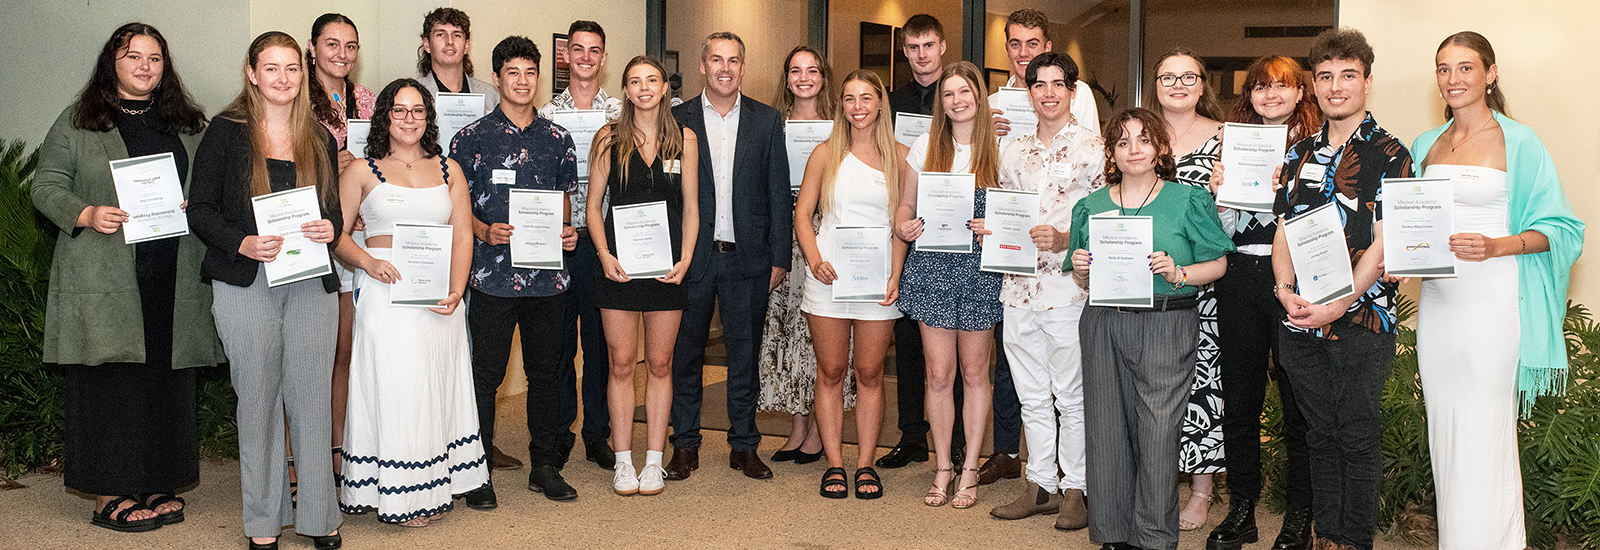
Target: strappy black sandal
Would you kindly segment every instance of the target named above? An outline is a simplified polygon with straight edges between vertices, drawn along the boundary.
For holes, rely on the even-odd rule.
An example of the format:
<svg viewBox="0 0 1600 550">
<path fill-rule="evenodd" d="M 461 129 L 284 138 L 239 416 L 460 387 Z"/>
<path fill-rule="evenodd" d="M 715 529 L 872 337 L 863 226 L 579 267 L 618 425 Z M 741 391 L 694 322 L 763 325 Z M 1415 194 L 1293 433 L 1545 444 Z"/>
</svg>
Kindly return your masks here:
<svg viewBox="0 0 1600 550">
<path fill-rule="evenodd" d="M 855 473 L 855 486 L 854 490 L 856 499 L 876 499 L 882 496 L 883 490 L 881 479 L 873 467 L 864 467 L 858 469 Z M 861 491 L 865 487 L 876 488 L 876 491 L 868 492 Z"/>
<path fill-rule="evenodd" d="M 92 524 L 119 532 L 143 532 L 157 529 L 163 525 L 159 517 L 155 517 L 139 520 L 127 520 L 128 516 L 137 511 L 150 510 L 148 506 L 141 503 L 133 496 L 118 496 L 92 515 Z M 133 506 L 117 511 L 117 507 L 126 502 L 134 502 Z"/>
<path fill-rule="evenodd" d="M 171 492 L 163 493 L 152 493 L 140 496 L 139 500 L 147 507 L 152 510 L 156 510 L 164 504 L 176 503 L 181 507 L 174 511 L 158 515 L 161 525 L 169 525 L 183 522 L 185 518 L 186 501 Z"/>
<path fill-rule="evenodd" d="M 832 499 L 843 499 L 847 497 L 849 493 L 849 484 L 847 480 L 845 470 L 841 467 L 830 467 L 825 472 L 821 483 L 820 492 L 821 496 Z M 828 490 L 829 486 L 838 486 L 843 488 L 837 490 Z"/>
</svg>

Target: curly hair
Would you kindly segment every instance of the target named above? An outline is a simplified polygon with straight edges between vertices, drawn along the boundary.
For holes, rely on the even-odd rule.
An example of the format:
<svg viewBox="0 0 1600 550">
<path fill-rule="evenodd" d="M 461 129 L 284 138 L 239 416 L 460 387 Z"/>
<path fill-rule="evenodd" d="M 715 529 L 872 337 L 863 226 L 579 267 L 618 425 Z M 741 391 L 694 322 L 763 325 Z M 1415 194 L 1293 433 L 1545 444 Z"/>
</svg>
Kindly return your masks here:
<svg viewBox="0 0 1600 550">
<path fill-rule="evenodd" d="M 1148 137 L 1156 150 L 1157 160 L 1155 167 L 1155 174 L 1164 181 L 1172 181 L 1176 173 L 1176 167 L 1171 144 L 1170 132 L 1162 116 L 1151 110 L 1143 108 L 1130 108 L 1116 113 L 1106 123 L 1102 132 L 1104 139 L 1104 152 L 1107 160 L 1105 179 L 1107 185 L 1121 183 L 1123 174 L 1116 164 L 1114 154 L 1116 145 L 1121 139 L 1139 137 L 1134 135 L 1126 135 L 1125 123 L 1134 119 L 1142 123 L 1141 135 Z"/>
<path fill-rule="evenodd" d="M 135 22 L 126 24 L 116 29 L 101 49 L 89 81 L 78 97 L 73 109 L 72 126 L 78 129 L 92 131 L 109 131 L 115 128 L 124 115 L 120 108 L 122 100 L 118 92 L 117 61 L 127 49 L 135 36 L 148 36 L 157 42 L 161 50 L 162 78 L 151 94 L 154 127 L 159 130 L 196 135 L 205 129 L 207 122 L 204 112 L 185 89 L 175 69 L 167 41 L 155 28 L 149 25 Z"/>
<path fill-rule="evenodd" d="M 389 156 L 391 152 L 391 140 L 389 131 L 392 121 L 390 114 L 394 106 L 395 98 L 401 89 L 412 88 L 418 92 L 426 110 L 426 127 L 419 143 L 425 155 L 431 157 L 443 154 L 443 149 L 439 142 L 439 130 L 436 120 L 437 115 L 432 94 L 427 91 L 419 81 L 411 78 L 402 78 L 389 83 L 377 96 L 367 144 L 363 152 L 367 158 L 379 159 Z"/>
<path fill-rule="evenodd" d="M 425 16 L 422 27 L 421 37 L 425 43 L 436 25 L 447 24 L 460 28 L 465 39 L 470 41 L 471 37 L 470 28 L 470 19 L 465 12 L 455 8 L 441 7 L 430 12 Z M 423 46 L 419 45 L 418 54 L 417 71 L 419 75 L 426 75 L 432 71 L 432 62 L 431 55 Z M 463 55 L 463 70 L 467 76 L 474 76 L 474 67 L 470 55 Z"/>
<path fill-rule="evenodd" d="M 1325 31 L 1316 37 L 1310 48 L 1308 59 L 1313 68 L 1322 62 L 1336 59 L 1353 60 L 1361 63 L 1363 68 L 1363 76 L 1370 76 L 1375 56 L 1372 48 L 1360 31 L 1349 27 L 1343 27 Z"/>
</svg>

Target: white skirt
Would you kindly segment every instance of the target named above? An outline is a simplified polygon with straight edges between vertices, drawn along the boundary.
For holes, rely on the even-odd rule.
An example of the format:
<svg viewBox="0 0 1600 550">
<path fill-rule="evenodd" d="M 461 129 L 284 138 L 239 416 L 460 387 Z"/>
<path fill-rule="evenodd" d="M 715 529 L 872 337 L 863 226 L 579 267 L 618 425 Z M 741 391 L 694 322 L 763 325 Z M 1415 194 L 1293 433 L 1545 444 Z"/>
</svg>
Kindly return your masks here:
<svg viewBox="0 0 1600 550">
<path fill-rule="evenodd" d="M 832 301 L 833 290 L 831 286 L 822 283 L 811 276 L 809 270 L 806 274 L 801 311 L 808 314 L 830 318 L 873 321 L 897 319 L 904 314 L 895 305 L 883 306 L 876 303 L 836 302 Z"/>
</svg>

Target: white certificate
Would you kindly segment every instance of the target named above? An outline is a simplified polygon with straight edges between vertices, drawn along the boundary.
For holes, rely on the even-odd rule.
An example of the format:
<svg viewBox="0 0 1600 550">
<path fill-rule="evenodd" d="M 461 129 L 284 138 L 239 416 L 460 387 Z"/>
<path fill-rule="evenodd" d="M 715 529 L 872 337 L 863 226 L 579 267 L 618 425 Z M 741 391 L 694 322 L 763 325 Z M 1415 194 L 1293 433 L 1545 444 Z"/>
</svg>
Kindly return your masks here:
<svg viewBox="0 0 1600 550">
<path fill-rule="evenodd" d="M 995 100 L 993 107 L 1002 111 L 1002 116 L 1008 119 L 1010 128 L 1007 137 L 1018 137 L 1035 132 L 1037 124 L 1037 116 L 1029 99 L 1027 89 L 1023 88 L 1002 87 L 994 94 Z"/>
<path fill-rule="evenodd" d="M 401 277 L 390 287 L 390 305 L 402 307 L 434 307 L 449 295 L 453 227 L 449 225 L 395 223 L 393 236 L 392 263 Z"/>
<path fill-rule="evenodd" d="M 361 158 L 365 158 L 365 149 L 367 144 L 371 126 L 371 120 L 355 119 L 351 119 L 347 121 L 347 127 L 346 148 L 354 157 Z M 444 153 L 448 154 L 447 149 Z"/>
<path fill-rule="evenodd" d="M 895 118 L 895 135 L 897 141 L 909 147 L 921 135 L 928 132 L 932 124 L 932 116 L 901 112 L 897 112 Z"/>
<path fill-rule="evenodd" d="M 999 189 L 987 189 L 985 210 L 985 228 L 993 233 L 983 238 L 979 270 L 1008 274 L 1031 276 L 1037 275 L 1038 251 L 1029 233 L 1032 228 L 1038 226 L 1039 198 L 1037 193 Z"/>
<path fill-rule="evenodd" d="M 1275 196 L 1271 179 L 1273 171 L 1283 164 L 1287 137 L 1287 126 L 1225 123 L 1220 161 L 1226 169 L 1225 183 L 1218 188 L 1216 202 L 1220 206 L 1250 211 L 1271 212 Z"/>
<path fill-rule="evenodd" d="M 485 115 L 484 105 L 485 99 L 484 94 L 438 93 L 435 98 L 440 143 L 445 154 L 449 155 L 451 142 L 459 130 Z"/>
<path fill-rule="evenodd" d="M 785 136 L 789 165 L 791 190 L 798 189 L 801 185 L 804 169 L 814 149 L 831 135 L 833 121 L 792 120 L 785 123 Z"/>
<path fill-rule="evenodd" d="M 593 109 L 591 110 L 571 110 L 557 111 L 551 115 L 551 120 L 566 129 L 570 134 L 574 142 L 577 159 L 577 177 L 580 182 L 587 182 L 589 174 L 589 155 L 592 143 L 597 132 L 607 123 L 606 114 L 603 109 Z"/>
<path fill-rule="evenodd" d="M 552 270 L 564 270 L 564 259 L 562 243 L 564 193 L 560 191 L 509 188 L 509 212 L 508 223 L 514 227 L 511 239 L 511 257 L 513 267 L 520 268 Z"/>
<path fill-rule="evenodd" d="M 613 207 L 614 232 L 617 242 L 612 245 L 616 247 L 616 257 L 629 278 L 653 278 L 665 276 L 670 272 L 675 262 L 672 256 L 671 237 L 666 201 L 645 203 Z"/>
<path fill-rule="evenodd" d="M 129 219 L 122 227 L 126 243 L 130 244 L 189 234 L 187 219 L 183 208 L 184 196 L 172 152 L 111 161 L 110 165 L 119 207 L 128 213 Z"/>
<path fill-rule="evenodd" d="M 915 242 L 917 251 L 972 253 L 972 233 L 968 225 L 973 215 L 975 196 L 975 178 L 974 174 L 956 173 L 924 172 L 919 173 L 916 215 L 924 220 L 923 232 Z"/>
<path fill-rule="evenodd" d="M 266 236 L 276 235 L 283 239 L 279 254 L 272 261 L 263 263 L 269 286 L 278 286 L 333 273 L 327 245 L 313 242 L 302 233 L 301 224 L 322 219 L 316 187 L 303 187 L 252 198 L 253 211 L 259 235 Z"/>
<path fill-rule="evenodd" d="M 838 277 L 831 285 L 833 302 L 852 302 L 877 303 L 885 300 L 890 268 L 889 259 L 891 235 L 888 226 L 839 226 L 834 228 L 832 257 L 830 261 Z"/>
<path fill-rule="evenodd" d="M 1382 185 L 1384 232 L 1384 256 L 1387 271 L 1393 275 L 1423 277 L 1456 277 L 1455 256 L 1449 249 L 1449 239 L 1453 232 L 1453 181 L 1448 179 L 1402 178 L 1385 178 Z"/>
<path fill-rule="evenodd" d="M 1142 216 L 1099 215 L 1089 217 L 1087 226 L 1089 247 L 1093 260 L 1089 274 L 1089 305 L 1112 307 L 1152 307 L 1154 278 L 1150 269 L 1150 256 L 1153 252 L 1153 228 L 1152 217 Z"/>
<path fill-rule="evenodd" d="M 1355 294 L 1353 274 L 1343 227 L 1336 203 L 1330 202 L 1282 223 L 1295 271 L 1298 294 L 1312 303 L 1323 305 Z"/>
</svg>

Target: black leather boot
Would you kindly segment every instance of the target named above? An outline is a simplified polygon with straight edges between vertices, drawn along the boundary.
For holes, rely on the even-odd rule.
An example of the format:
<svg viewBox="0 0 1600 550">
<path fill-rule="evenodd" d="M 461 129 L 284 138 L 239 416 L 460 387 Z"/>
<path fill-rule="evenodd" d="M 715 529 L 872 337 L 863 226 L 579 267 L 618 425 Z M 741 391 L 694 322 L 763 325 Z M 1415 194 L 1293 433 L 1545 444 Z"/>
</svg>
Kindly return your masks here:
<svg viewBox="0 0 1600 550">
<path fill-rule="evenodd" d="M 1313 512 L 1310 507 L 1292 508 L 1285 514 L 1282 529 L 1275 540 L 1272 550 L 1310 550 L 1312 543 Z"/>
<path fill-rule="evenodd" d="M 1231 498 L 1229 514 L 1209 535 L 1206 542 L 1206 550 L 1239 550 L 1245 543 L 1257 543 L 1259 536 L 1254 513 L 1256 503 L 1253 499 Z"/>
</svg>

